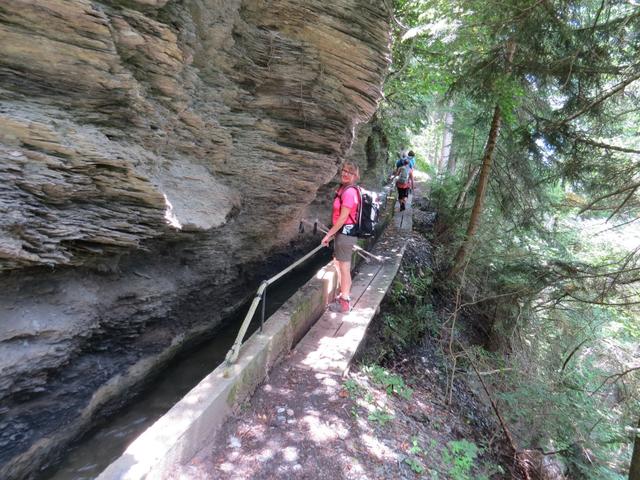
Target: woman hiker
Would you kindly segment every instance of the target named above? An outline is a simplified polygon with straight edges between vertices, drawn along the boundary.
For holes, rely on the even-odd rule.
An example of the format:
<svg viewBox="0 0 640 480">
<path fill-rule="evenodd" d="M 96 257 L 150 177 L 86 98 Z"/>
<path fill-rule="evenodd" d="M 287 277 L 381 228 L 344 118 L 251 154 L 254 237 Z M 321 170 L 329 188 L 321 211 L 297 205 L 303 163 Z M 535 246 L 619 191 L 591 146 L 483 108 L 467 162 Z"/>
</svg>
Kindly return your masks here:
<svg viewBox="0 0 640 480">
<path fill-rule="evenodd" d="M 350 292 L 351 288 L 351 261 L 353 248 L 357 240 L 355 228 L 357 221 L 357 215 L 360 201 L 360 197 L 357 188 L 353 188 L 359 177 L 359 170 L 357 165 L 351 162 L 345 162 L 341 170 L 341 184 L 337 191 L 333 202 L 332 221 L 332 226 L 320 243 L 326 247 L 335 235 L 334 248 L 334 262 L 337 272 L 340 291 L 334 303 L 329 306 L 330 310 L 342 313 L 348 313 L 351 308 Z"/>
<path fill-rule="evenodd" d="M 397 178 L 396 183 L 398 194 L 398 198 L 400 205 L 400 211 L 404 211 L 406 207 L 406 203 L 410 189 L 413 189 L 413 171 L 410 166 L 409 159 L 404 159 L 403 165 L 397 169 L 396 174 Z"/>
</svg>

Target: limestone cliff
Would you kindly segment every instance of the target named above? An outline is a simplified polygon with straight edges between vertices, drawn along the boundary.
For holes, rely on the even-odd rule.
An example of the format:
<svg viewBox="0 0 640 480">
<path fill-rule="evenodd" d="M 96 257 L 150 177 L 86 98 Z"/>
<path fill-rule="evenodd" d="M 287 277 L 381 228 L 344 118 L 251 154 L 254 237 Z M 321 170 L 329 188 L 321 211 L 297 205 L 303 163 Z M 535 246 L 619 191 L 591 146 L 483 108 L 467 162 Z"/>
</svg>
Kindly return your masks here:
<svg viewBox="0 0 640 480">
<path fill-rule="evenodd" d="M 337 166 L 351 149 L 357 125 L 367 122 L 375 111 L 389 57 L 389 14 L 385 0 L 3 0 L 0 6 L 0 466 L 0 478 L 25 478 L 59 452 L 66 442 L 81 433 L 104 404 L 112 407 L 123 393 L 198 333 L 209 329 L 244 296 L 236 290 L 250 276 L 258 277 L 266 254 L 285 247 L 294 235 L 301 214 L 336 173 Z"/>
</svg>

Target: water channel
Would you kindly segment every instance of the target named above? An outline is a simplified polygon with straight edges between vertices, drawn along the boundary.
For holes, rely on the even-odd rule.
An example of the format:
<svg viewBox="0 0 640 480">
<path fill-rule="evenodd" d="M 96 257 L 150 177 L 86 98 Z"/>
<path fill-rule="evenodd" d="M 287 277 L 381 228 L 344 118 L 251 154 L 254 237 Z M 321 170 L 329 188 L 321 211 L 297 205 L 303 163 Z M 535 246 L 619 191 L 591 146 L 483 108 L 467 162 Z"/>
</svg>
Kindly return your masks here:
<svg viewBox="0 0 640 480">
<path fill-rule="evenodd" d="M 165 413 L 201 380 L 221 363 L 236 337 L 240 325 L 249 307 L 248 303 L 244 309 L 225 322 L 225 326 L 217 330 L 215 336 L 187 354 L 178 357 L 139 395 L 131 403 L 105 422 L 89 432 L 71 447 L 61 462 L 44 470 L 39 476 L 39 480 L 93 480 L 112 462 L 119 457 L 133 440 Z M 266 315 L 271 315 L 324 265 L 330 260 L 330 249 L 322 249 L 320 252 L 273 285 L 268 288 Z M 258 310 L 245 338 L 246 339 L 260 326 L 260 313 Z"/>
</svg>

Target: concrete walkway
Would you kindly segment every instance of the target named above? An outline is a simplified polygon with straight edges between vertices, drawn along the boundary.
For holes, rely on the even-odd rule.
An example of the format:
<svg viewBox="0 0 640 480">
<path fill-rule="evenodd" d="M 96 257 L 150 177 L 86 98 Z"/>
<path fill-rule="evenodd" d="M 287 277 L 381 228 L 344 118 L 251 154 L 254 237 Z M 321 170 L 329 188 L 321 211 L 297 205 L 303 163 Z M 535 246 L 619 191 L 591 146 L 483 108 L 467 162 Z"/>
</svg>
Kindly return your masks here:
<svg viewBox="0 0 640 480">
<path fill-rule="evenodd" d="M 393 218 L 393 226 L 388 228 L 373 251 L 384 258 L 383 262 L 372 261 L 367 264 L 362 264 L 353 280 L 351 295 L 353 300 L 353 309 L 349 314 L 343 314 L 326 311 L 294 349 L 287 362 L 297 367 L 318 372 L 344 375 L 365 335 L 368 325 L 379 310 L 379 306 L 397 272 L 404 252 L 405 244 L 402 238 L 402 231 L 411 231 L 411 208 L 397 213 Z"/>
<path fill-rule="evenodd" d="M 294 389 L 287 388 L 287 405 L 300 405 L 310 399 L 310 393 L 325 385 L 339 385 L 364 338 L 367 329 L 399 268 L 405 248 L 405 234 L 413 227 L 411 206 L 401 213 L 396 205 L 392 221 L 371 252 L 384 258 L 382 262 L 371 261 L 360 265 L 352 283 L 353 310 L 347 314 L 322 311 L 335 288 L 335 277 L 330 267 L 322 270 L 315 281 L 306 285 L 266 322 L 264 332 L 255 334 L 243 345 L 239 359 L 232 367 L 219 366 L 175 406 L 131 444 L 122 456 L 113 463 L 99 476 L 98 480 L 113 480 L 226 478 L 225 470 L 194 472 L 193 465 L 217 450 L 220 457 L 216 463 L 229 466 L 225 455 L 237 456 L 239 451 L 227 449 L 227 438 L 240 438 L 242 432 L 236 432 L 241 416 L 243 426 L 261 422 L 258 410 L 249 410 L 239 417 L 238 413 L 244 399 L 249 398 L 256 387 L 251 402 L 273 403 L 280 400 L 268 399 L 273 390 L 268 378 L 279 376 L 281 385 L 299 385 Z M 276 471 L 253 471 L 231 472 L 227 478 L 270 478 L 281 475 Z M 327 403 L 329 396 L 314 397 L 318 408 L 333 408 Z M 242 453 L 251 459 L 251 452 L 243 446 Z M 282 431 L 283 435 L 300 435 L 300 433 Z"/>
</svg>

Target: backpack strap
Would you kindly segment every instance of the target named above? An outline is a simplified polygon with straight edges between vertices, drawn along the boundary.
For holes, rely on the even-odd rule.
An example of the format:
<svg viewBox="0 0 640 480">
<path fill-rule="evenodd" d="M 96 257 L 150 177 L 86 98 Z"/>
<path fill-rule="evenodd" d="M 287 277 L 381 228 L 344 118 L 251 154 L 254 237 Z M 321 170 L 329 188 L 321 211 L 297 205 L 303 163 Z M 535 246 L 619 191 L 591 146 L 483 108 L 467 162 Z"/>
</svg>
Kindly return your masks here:
<svg viewBox="0 0 640 480">
<path fill-rule="evenodd" d="M 342 206 L 342 195 L 347 189 L 351 188 L 355 188 L 359 196 L 359 200 L 357 212 L 360 211 L 361 203 L 362 202 L 361 197 L 360 189 L 355 185 L 349 185 L 344 188 L 345 189 L 339 190 L 343 187 L 341 187 L 336 191 L 336 195 L 340 202 L 340 206 Z M 352 213 L 350 212 L 347 220 L 351 219 L 353 225 L 359 225 L 358 219 L 352 217 Z M 358 216 L 358 213 L 355 214 Z"/>
</svg>

